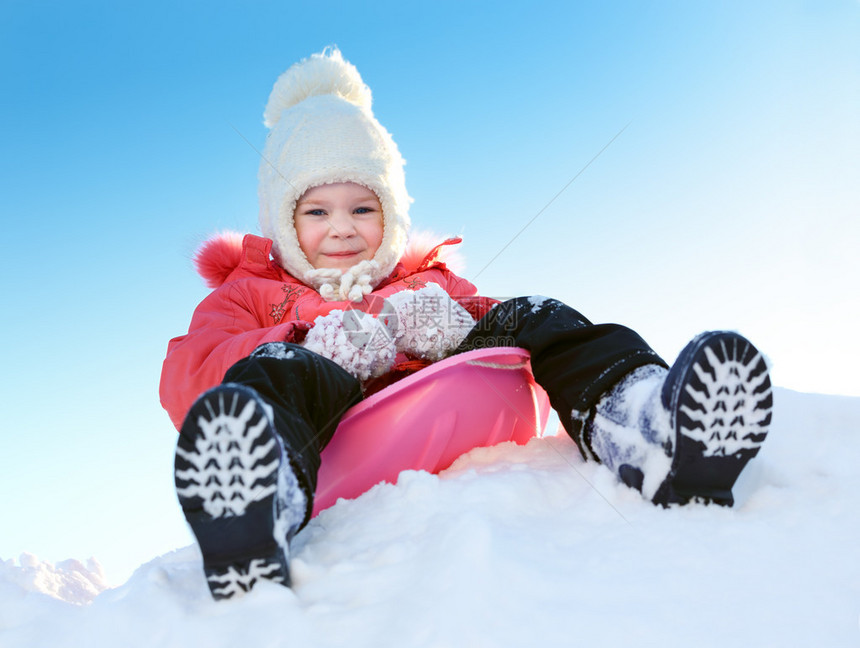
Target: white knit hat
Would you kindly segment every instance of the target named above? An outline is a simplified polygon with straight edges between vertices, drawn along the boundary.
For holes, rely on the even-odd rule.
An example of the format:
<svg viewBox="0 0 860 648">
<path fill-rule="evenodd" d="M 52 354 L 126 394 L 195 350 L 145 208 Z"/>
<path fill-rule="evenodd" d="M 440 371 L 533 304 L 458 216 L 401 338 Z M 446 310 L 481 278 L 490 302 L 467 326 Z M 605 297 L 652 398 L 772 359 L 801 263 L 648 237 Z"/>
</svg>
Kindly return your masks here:
<svg viewBox="0 0 860 648">
<path fill-rule="evenodd" d="M 325 299 L 359 301 L 390 273 L 404 252 L 409 226 L 408 206 L 411 201 L 405 188 L 404 162 L 390 134 L 374 117 L 371 110 L 371 93 L 352 64 L 344 60 L 339 50 L 331 49 L 297 63 L 280 76 L 275 84 L 264 113 L 264 123 L 270 129 L 259 171 L 260 226 L 263 234 L 273 240 L 273 254 L 276 260 L 295 277 L 317 289 Z M 379 199 L 383 213 L 383 240 L 373 259 L 361 262 L 348 270 L 314 269 L 299 245 L 293 218 L 296 202 L 307 190 L 316 186 L 340 182 L 354 182 L 373 190 Z"/>
</svg>

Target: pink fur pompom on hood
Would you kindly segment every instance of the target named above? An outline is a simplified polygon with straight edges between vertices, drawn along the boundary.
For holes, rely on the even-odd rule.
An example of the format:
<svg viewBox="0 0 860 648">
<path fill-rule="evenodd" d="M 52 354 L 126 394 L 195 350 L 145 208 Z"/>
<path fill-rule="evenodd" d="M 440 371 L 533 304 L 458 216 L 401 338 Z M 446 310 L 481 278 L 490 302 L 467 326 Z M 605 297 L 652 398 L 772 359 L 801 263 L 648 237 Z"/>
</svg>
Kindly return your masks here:
<svg viewBox="0 0 860 648">
<path fill-rule="evenodd" d="M 214 289 L 225 283 L 229 275 L 241 264 L 244 234 L 232 231 L 222 231 L 210 237 L 196 251 L 192 259 L 195 269 L 204 280 L 207 287 Z"/>
<path fill-rule="evenodd" d="M 214 289 L 224 284 L 232 272 L 242 263 L 244 234 L 232 231 L 223 231 L 212 236 L 199 247 L 192 259 L 195 269 L 204 280 L 207 287 Z M 427 231 L 413 231 L 410 235 L 405 251 L 399 261 L 409 273 L 416 271 L 426 259 L 427 255 L 445 238 Z M 437 249 L 437 259 L 445 264 L 455 273 L 461 272 L 465 266 L 463 256 L 450 245 L 445 245 Z"/>
<path fill-rule="evenodd" d="M 416 271 L 426 259 L 427 255 L 443 241 L 450 237 L 440 236 L 432 232 L 413 230 L 409 236 L 405 252 L 399 261 L 409 273 Z M 458 249 L 451 245 L 446 245 L 438 248 L 437 259 L 445 264 L 454 274 L 460 274 L 465 268 L 465 259 Z"/>
</svg>

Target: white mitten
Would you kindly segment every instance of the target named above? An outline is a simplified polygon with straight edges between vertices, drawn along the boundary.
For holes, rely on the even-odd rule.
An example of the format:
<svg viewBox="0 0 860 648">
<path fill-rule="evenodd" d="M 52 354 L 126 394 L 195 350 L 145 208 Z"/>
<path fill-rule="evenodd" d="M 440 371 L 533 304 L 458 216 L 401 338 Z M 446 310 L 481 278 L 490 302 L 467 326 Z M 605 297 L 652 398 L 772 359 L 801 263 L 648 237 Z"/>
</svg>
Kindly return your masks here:
<svg viewBox="0 0 860 648">
<path fill-rule="evenodd" d="M 456 349 L 476 322 L 467 311 L 455 301 L 438 284 L 430 283 L 417 291 L 402 291 L 387 298 L 396 313 L 396 347 L 398 351 L 435 362 L 444 358 Z"/>
<path fill-rule="evenodd" d="M 396 352 L 394 339 L 384 324 L 371 315 L 355 310 L 333 310 L 328 315 L 317 317 L 303 343 L 304 347 L 335 362 L 358 379 L 363 381 L 383 374 L 390 370 L 394 363 Z"/>
</svg>

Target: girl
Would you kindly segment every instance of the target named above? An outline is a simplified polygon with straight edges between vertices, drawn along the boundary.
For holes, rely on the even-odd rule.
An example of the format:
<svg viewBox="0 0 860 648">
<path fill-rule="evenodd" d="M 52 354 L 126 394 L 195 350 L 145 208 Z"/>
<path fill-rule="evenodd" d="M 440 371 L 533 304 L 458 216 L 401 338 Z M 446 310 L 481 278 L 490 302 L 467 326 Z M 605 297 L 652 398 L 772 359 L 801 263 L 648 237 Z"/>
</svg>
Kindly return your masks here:
<svg viewBox="0 0 860 648">
<path fill-rule="evenodd" d="M 451 238 L 419 258 L 406 254 L 409 217 L 402 158 L 392 138 L 371 113 L 371 95 L 355 68 L 336 50 L 316 55 L 291 67 L 276 82 L 264 115 L 269 132 L 259 173 L 260 225 L 264 236 L 220 237 L 205 243 L 194 262 L 214 290 L 195 310 L 188 333 L 170 341 L 160 387 L 161 400 L 180 432 L 175 459 L 175 481 L 180 504 L 201 548 L 208 585 L 215 599 L 249 590 L 260 577 L 289 585 L 289 541 L 310 520 L 321 452 L 333 434 L 343 413 L 366 395 L 423 366 L 453 354 L 494 345 L 514 345 L 530 351 L 533 373 L 585 458 L 603 462 L 623 482 L 661 506 L 698 500 L 731 505 L 733 483 L 767 435 L 773 403 L 765 360 L 750 342 L 733 332 L 708 332 L 692 340 L 671 368 L 632 330 L 616 324 L 594 325 L 578 312 L 551 298 L 519 298 L 500 303 L 478 295 L 475 286 L 451 272 L 441 259 L 443 247 L 460 241 Z"/>
</svg>

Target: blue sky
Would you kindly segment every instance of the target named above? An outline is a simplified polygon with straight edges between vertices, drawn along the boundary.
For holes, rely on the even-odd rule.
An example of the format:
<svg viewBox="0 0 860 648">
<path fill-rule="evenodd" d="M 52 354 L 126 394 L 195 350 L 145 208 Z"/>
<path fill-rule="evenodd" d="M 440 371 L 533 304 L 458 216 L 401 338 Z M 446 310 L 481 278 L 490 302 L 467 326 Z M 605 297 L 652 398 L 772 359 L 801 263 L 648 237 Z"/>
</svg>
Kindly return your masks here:
<svg viewBox="0 0 860 648">
<path fill-rule="evenodd" d="M 156 554 L 190 543 L 172 489 L 173 430 L 156 397 L 160 366 L 168 339 L 185 331 L 194 306 L 207 292 L 191 268 L 190 255 L 204 238 L 220 228 L 256 232 L 256 171 L 263 140 L 262 111 L 275 78 L 293 62 L 335 43 L 374 91 L 374 113 L 395 137 L 405 158 L 415 227 L 465 236 L 466 275 L 487 295 L 545 294 L 560 298 L 596 321 L 618 321 L 634 327 L 669 361 L 699 331 L 712 328 L 740 329 L 770 357 L 776 384 L 798 390 L 860 396 L 857 287 L 860 210 L 860 1 L 666 2 L 352 2 L 6 2 L 0 4 L 0 66 L 2 70 L 0 208 L 6 228 L 0 258 L 6 316 L 0 320 L 5 450 L 0 455 L 0 485 L 5 507 L 0 558 L 10 559 L 27 550 L 48 561 L 95 555 L 115 582 Z"/>
</svg>

